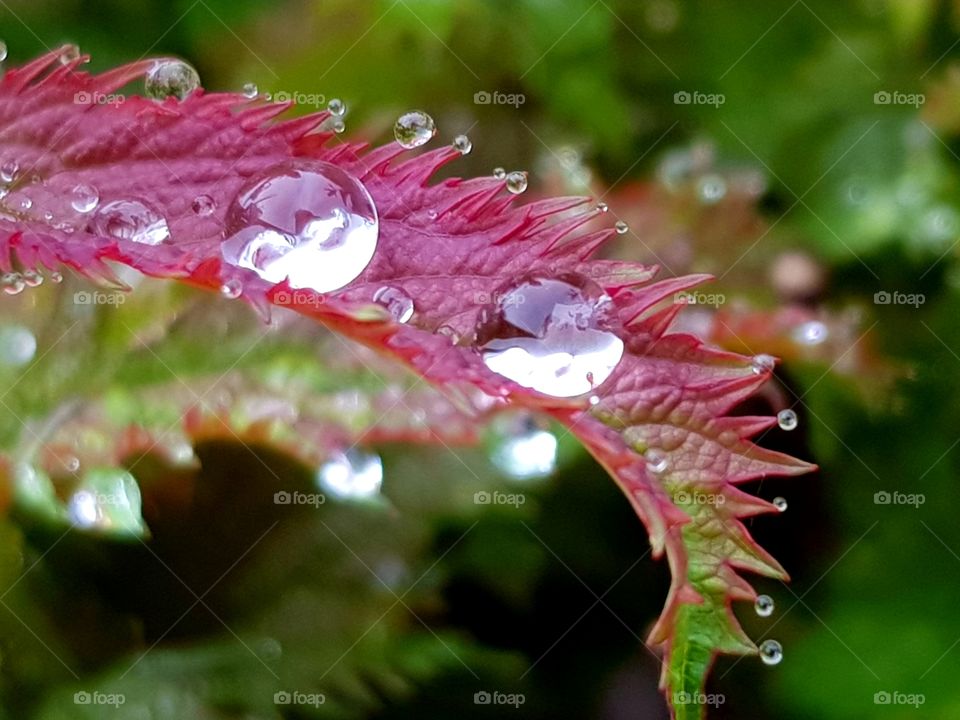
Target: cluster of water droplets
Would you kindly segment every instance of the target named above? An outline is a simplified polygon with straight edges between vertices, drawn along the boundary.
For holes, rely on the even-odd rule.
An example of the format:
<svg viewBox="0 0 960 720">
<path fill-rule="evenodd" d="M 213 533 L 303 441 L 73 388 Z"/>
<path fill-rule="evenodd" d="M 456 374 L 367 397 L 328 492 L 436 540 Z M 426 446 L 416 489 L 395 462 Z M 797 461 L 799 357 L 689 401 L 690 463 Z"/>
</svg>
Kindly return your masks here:
<svg viewBox="0 0 960 720">
<path fill-rule="evenodd" d="M 612 300 L 598 284 L 574 272 L 556 276 L 528 275 L 500 289 L 494 296 L 496 301 L 480 310 L 475 332 L 475 345 L 489 369 L 523 386 L 554 397 L 574 397 L 590 392 L 609 378 L 621 360 L 624 350 L 622 331 Z"/>
</svg>

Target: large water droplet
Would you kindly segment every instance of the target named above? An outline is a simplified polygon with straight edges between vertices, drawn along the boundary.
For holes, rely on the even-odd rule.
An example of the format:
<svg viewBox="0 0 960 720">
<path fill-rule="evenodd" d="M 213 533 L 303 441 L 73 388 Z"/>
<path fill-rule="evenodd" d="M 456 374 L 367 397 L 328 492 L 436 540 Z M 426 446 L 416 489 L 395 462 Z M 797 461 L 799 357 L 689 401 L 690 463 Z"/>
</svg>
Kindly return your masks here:
<svg viewBox="0 0 960 720">
<path fill-rule="evenodd" d="M 35 357 L 37 346 L 37 341 L 34 335 L 28 328 L 18 325 L 5 325 L 0 327 L 0 365 L 19 367 L 27 364 Z"/>
<path fill-rule="evenodd" d="M 775 607 L 773 599 L 767 595 L 759 595 L 756 599 L 754 607 L 757 615 L 761 617 L 770 617 L 774 611 Z"/>
<path fill-rule="evenodd" d="M 569 273 L 554 277 L 526 276 L 497 293 L 495 304 L 485 307 L 479 314 L 475 342 L 488 368 L 521 385 L 554 397 L 570 397 L 589 392 L 608 378 L 622 358 L 624 345 L 618 334 L 620 325 L 610 297 L 594 282 L 580 275 Z"/>
<path fill-rule="evenodd" d="M 505 179 L 508 191 L 514 194 L 520 194 L 524 192 L 528 185 L 528 181 L 526 173 L 521 171 L 515 171 L 508 173 Z"/>
<path fill-rule="evenodd" d="M 95 209 L 99 201 L 99 193 L 94 187 L 80 184 L 74 187 L 71 192 L 71 205 L 76 212 L 87 213 Z"/>
<path fill-rule="evenodd" d="M 339 167 L 320 161 L 298 160 L 279 165 L 256 177 L 242 188 L 228 210 L 226 219 L 228 238 L 220 248 L 226 263 L 252 270 L 269 282 L 278 283 L 288 279 L 291 287 L 326 292 L 338 289 L 350 283 L 367 267 L 375 252 L 379 230 L 377 211 L 372 198 L 361 182 Z"/>
<path fill-rule="evenodd" d="M 6 183 L 10 183 L 15 180 L 20 170 L 19 163 L 15 160 L 11 160 L 4 163 L 0 168 L 0 180 Z"/>
<path fill-rule="evenodd" d="M 493 438 L 493 445 L 490 455 L 492 463 L 508 477 L 520 480 L 544 478 L 553 473 L 557 463 L 558 440 L 554 434 L 534 417 L 525 413 L 519 414 L 503 414 L 496 418 L 491 427 Z"/>
<path fill-rule="evenodd" d="M 791 409 L 784 409 L 779 412 L 777 416 L 778 426 L 785 431 L 793 431 L 798 425 L 798 417 L 795 411 Z"/>
<path fill-rule="evenodd" d="M 463 155 L 469 154 L 472 150 L 472 143 L 467 135 L 462 134 L 455 137 L 452 144 L 455 149 Z"/>
<path fill-rule="evenodd" d="M 320 467 L 316 478 L 321 489 L 333 496 L 345 499 L 366 499 L 374 497 L 380 492 L 383 478 L 382 461 L 378 455 L 353 448 L 336 455 Z"/>
<path fill-rule="evenodd" d="M 431 116 L 419 110 L 415 110 L 401 115 L 396 122 L 394 128 L 394 135 L 397 142 L 404 148 L 411 149 L 424 145 L 436 134 L 436 126 Z"/>
<path fill-rule="evenodd" d="M 767 665 L 772 666 L 779 664 L 783 658 L 783 652 L 781 644 L 777 641 L 768 639 L 761 644 L 759 649 L 762 662 Z"/>
<path fill-rule="evenodd" d="M 196 70 L 190 64 L 178 59 L 164 59 L 156 62 L 147 73 L 145 79 L 145 91 L 147 96 L 157 100 L 163 100 L 169 97 L 174 97 L 181 101 L 200 86 L 200 79 Z"/>
<path fill-rule="evenodd" d="M 378 289 L 373 296 L 374 301 L 386 308 L 395 321 L 399 323 L 406 323 L 411 319 L 415 311 L 414 302 L 406 292 L 398 288 L 385 286 Z"/>
<path fill-rule="evenodd" d="M 157 245 L 169 239 L 169 230 L 166 220 L 161 214 L 137 200 L 116 200 L 101 206 L 97 211 L 90 223 L 89 231 L 101 236 L 150 245 Z"/>
</svg>

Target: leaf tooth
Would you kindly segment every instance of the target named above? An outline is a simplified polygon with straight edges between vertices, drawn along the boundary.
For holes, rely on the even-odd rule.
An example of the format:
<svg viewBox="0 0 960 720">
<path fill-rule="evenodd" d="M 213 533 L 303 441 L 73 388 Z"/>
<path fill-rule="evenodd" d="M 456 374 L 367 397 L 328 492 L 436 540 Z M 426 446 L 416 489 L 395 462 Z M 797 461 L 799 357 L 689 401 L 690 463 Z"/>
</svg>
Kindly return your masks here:
<svg viewBox="0 0 960 720">
<path fill-rule="evenodd" d="M 5 90 L 10 90 L 17 93 L 21 92 L 46 73 L 50 68 L 58 66 L 64 47 L 59 50 L 53 50 L 24 65 L 9 70 L 3 78 L 3 85 Z"/>
<path fill-rule="evenodd" d="M 423 186 L 440 168 L 453 161 L 462 157 L 461 153 L 451 146 L 447 145 L 411 158 L 394 167 L 391 172 L 395 177 L 397 182 L 401 184 L 406 183 L 419 185 Z"/>
<path fill-rule="evenodd" d="M 712 275 L 702 274 L 696 274 L 665 279 L 642 287 L 638 289 L 625 292 L 618 295 L 620 311 L 622 316 L 626 317 L 625 324 L 632 324 L 642 317 L 643 313 L 651 307 L 675 294 L 699 285 L 708 280 L 712 279 Z"/>
<path fill-rule="evenodd" d="M 91 77 L 89 81 L 90 85 L 89 89 L 105 94 L 111 94 L 126 85 L 144 76 L 156 61 L 147 59 L 124 65 Z"/>
<path fill-rule="evenodd" d="M 615 230 L 605 228 L 590 233 L 569 235 L 561 239 L 550 248 L 550 255 L 569 258 L 572 257 L 583 262 L 592 255 L 606 242 L 615 235 Z"/>
<path fill-rule="evenodd" d="M 580 206 L 590 201 L 589 198 L 581 196 L 567 196 L 533 201 L 523 207 L 531 219 L 539 219 L 564 212 Z"/>
</svg>

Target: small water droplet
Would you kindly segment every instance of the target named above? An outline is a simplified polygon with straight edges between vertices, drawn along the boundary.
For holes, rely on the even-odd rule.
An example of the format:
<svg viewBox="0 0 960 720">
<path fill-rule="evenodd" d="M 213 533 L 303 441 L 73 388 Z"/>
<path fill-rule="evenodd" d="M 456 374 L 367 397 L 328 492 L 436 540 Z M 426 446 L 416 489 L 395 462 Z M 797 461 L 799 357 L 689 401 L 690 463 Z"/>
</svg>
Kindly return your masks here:
<svg viewBox="0 0 960 720">
<path fill-rule="evenodd" d="M 629 227 L 627 223 L 623 221 L 617 221 L 615 224 L 615 229 L 617 233 L 621 235 L 625 234 L 629 231 Z"/>
<path fill-rule="evenodd" d="M 69 44 L 64 46 L 60 52 L 59 58 L 59 62 L 64 65 L 67 65 L 79 59 L 81 55 L 80 48 L 75 44 Z"/>
<path fill-rule="evenodd" d="M 169 97 L 173 97 L 181 101 L 200 86 L 200 79 L 196 70 L 190 64 L 178 59 L 164 59 L 156 62 L 147 73 L 145 79 L 145 92 L 148 97 L 161 101 Z"/>
<path fill-rule="evenodd" d="M 706 204 L 714 204 L 720 201 L 726 195 L 727 189 L 726 182 L 723 177 L 713 174 L 702 176 L 699 182 L 697 190 L 700 200 Z"/>
<path fill-rule="evenodd" d="M 41 274 L 34 270 L 30 269 L 31 270 L 25 270 L 21 275 L 22 278 L 27 287 L 37 287 L 43 284 L 44 279 Z"/>
<path fill-rule="evenodd" d="M 494 168 L 493 173 L 494 178 L 501 180 L 506 178 L 506 173 L 505 169 L 501 167 L 496 167 L 498 168 Z"/>
<path fill-rule="evenodd" d="M 472 143 L 467 135 L 461 134 L 454 138 L 452 145 L 455 149 L 463 155 L 469 154 L 472 150 Z"/>
<path fill-rule="evenodd" d="M 5 273 L 0 278 L 0 286 L 7 295 L 17 295 L 25 289 L 26 285 L 19 273 Z"/>
<path fill-rule="evenodd" d="M 811 346 L 823 343 L 829 337 L 829 330 L 823 322 L 819 321 L 807 321 L 794 328 L 791 334 L 794 341 L 799 344 Z"/>
<path fill-rule="evenodd" d="M 338 498 L 361 500 L 375 497 L 380 491 L 383 478 L 383 470 L 381 458 L 377 454 L 363 451 L 356 448 L 351 448 L 345 452 L 337 453 L 319 468 L 317 476 L 318 485 L 324 491 Z"/>
<path fill-rule="evenodd" d="M 773 356 L 766 354 L 758 354 L 753 357 L 752 362 L 752 369 L 754 373 L 759 375 L 773 370 L 777 361 Z"/>
<path fill-rule="evenodd" d="M 460 335 L 455 328 L 449 325 L 445 324 L 438 327 L 436 331 L 439 334 L 449 338 L 452 345 L 456 345 L 460 340 Z"/>
<path fill-rule="evenodd" d="M 761 644 L 759 649 L 762 662 L 770 667 L 778 664 L 783 660 L 783 652 L 781 644 L 777 641 L 768 639 Z"/>
<path fill-rule="evenodd" d="M 779 512 L 783 512 L 787 510 L 788 504 L 785 498 L 781 497 L 777 497 L 773 499 L 772 503 L 776 508 Z"/>
<path fill-rule="evenodd" d="M 58 284 L 63 281 L 63 275 L 58 271 L 52 271 L 49 276 L 52 283 Z"/>
<path fill-rule="evenodd" d="M 774 611 L 775 607 L 773 599 L 767 595 L 759 595 L 756 599 L 754 606 L 756 614 L 761 617 L 770 617 Z"/>
<path fill-rule="evenodd" d="M 242 94 L 246 97 L 250 99 L 256 98 L 259 93 L 258 85 L 252 82 L 247 82 L 242 87 Z"/>
<path fill-rule="evenodd" d="M 134 200 L 116 200 L 99 207 L 89 225 L 89 231 L 100 236 L 149 245 L 157 245 L 169 239 L 169 228 L 164 217 L 140 201 Z"/>
<path fill-rule="evenodd" d="M 414 110 L 401 115 L 396 122 L 394 128 L 394 135 L 397 142 L 406 149 L 412 149 L 424 145 L 436 134 L 436 126 L 431 116 L 419 110 Z"/>
<path fill-rule="evenodd" d="M 241 281 L 232 278 L 221 285 L 220 291 L 223 296 L 232 299 L 237 299 L 242 293 L 243 287 Z"/>
<path fill-rule="evenodd" d="M 588 392 L 608 379 L 622 358 L 624 345 L 619 335 L 620 326 L 610 298 L 598 284 L 573 272 L 554 277 L 529 275 L 507 285 L 495 294 L 496 302 L 483 308 L 479 314 L 474 341 L 489 369 L 521 385 L 555 397 L 572 397 Z"/>
<path fill-rule="evenodd" d="M 408 294 L 401 289 L 393 287 L 385 286 L 378 289 L 373 296 L 374 301 L 386 308 L 395 321 L 399 323 L 406 323 L 412 318 L 415 309 L 413 300 Z"/>
<path fill-rule="evenodd" d="M 31 198 L 24 196 L 19 198 L 16 204 L 17 209 L 21 211 L 26 211 L 31 209 L 33 205 L 33 202 Z"/>
<path fill-rule="evenodd" d="M 8 55 L 8 49 L 6 43 L 0 39 L 0 62 L 5 61 Z"/>
<path fill-rule="evenodd" d="M 658 449 L 652 448 L 643 453 L 648 469 L 655 474 L 661 474 L 667 470 L 669 462 L 666 454 Z"/>
<path fill-rule="evenodd" d="M 528 186 L 527 173 L 520 171 L 512 171 L 505 177 L 507 190 L 514 194 L 519 194 L 524 192 Z"/>
<path fill-rule="evenodd" d="M 595 406 L 599 404 L 600 402 L 600 397 L 596 395 L 594 395 L 589 398 L 589 403 L 591 406 Z"/>
<path fill-rule="evenodd" d="M 490 455 L 492 463 L 508 477 L 519 480 L 544 478 L 552 474 L 556 468 L 557 461 L 558 439 L 545 425 L 528 413 L 510 413 L 498 416 L 491 425 L 493 443 Z"/>
<path fill-rule="evenodd" d="M 94 187 L 82 184 L 74 187 L 71 192 L 71 205 L 76 212 L 87 213 L 95 209 L 99 202 L 99 193 Z"/>
<path fill-rule="evenodd" d="M 333 98 L 328 102 L 327 107 L 328 111 L 334 115 L 341 116 L 345 114 L 346 108 L 342 100 L 338 98 Z"/>
<path fill-rule="evenodd" d="M 211 196 L 203 194 L 196 197 L 193 201 L 191 207 L 193 212 L 197 215 L 203 217 L 210 216 L 215 211 L 216 205 L 212 197 Z"/>
<path fill-rule="evenodd" d="M 779 412 L 777 416 L 778 426 L 785 431 L 793 431 L 798 425 L 798 417 L 795 411 L 791 409 L 784 409 Z"/>
<path fill-rule="evenodd" d="M 345 130 L 345 124 L 343 120 L 339 118 L 335 118 L 331 123 L 331 128 L 335 134 L 342 134 Z"/>
<path fill-rule="evenodd" d="M 19 325 L 2 325 L 0 329 L 0 364 L 12 367 L 20 367 L 29 363 L 35 357 L 37 346 L 37 340 L 33 333 L 26 327 Z"/>
<path fill-rule="evenodd" d="M 340 167 L 320 161 L 296 160 L 283 163 L 254 178 L 243 187 L 231 204 L 226 215 L 227 239 L 221 245 L 222 257 L 231 265 L 252 270 L 268 282 L 279 283 L 287 279 L 292 288 L 309 288 L 321 293 L 339 289 L 354 280 L 368 265 L 376 249 L 379 231 L 379 221 L 373 199 L 362 183 Z"/>
<path fill-rule="evenodd" d="M 143 535 L 146 528 L 141 512 L 141 494 L 136 481 L 130 473 L 119 469 L 97 468 L 88 472 L 67 503 L 67 513 L 72 522 L 80 529 L 104 532 L 121 535 Z"/>
<path fill-rule="evenodd" d="M 48 222 L 52 222 L 54 218 L 54 213 L 50 211 L 46 211 L 43 213 L 43 217 L 44 221 Z"/>
<path fill-rule="evenodd" d="M 607 203 L 601 201 L 596 204 L 596 210 L 601 213 L 606 213 L 609 208 Z"/>
</svg>

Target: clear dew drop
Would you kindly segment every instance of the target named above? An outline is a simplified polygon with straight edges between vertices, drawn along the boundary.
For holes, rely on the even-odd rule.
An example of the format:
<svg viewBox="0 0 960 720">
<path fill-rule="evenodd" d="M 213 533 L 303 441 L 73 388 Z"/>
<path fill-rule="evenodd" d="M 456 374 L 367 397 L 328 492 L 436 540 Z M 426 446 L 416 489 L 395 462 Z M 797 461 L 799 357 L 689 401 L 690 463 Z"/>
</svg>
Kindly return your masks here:
<svg viewBox="0 0 960 720">
<path fill-rule="evenodd" d="M 191 204 L 191 208 L 194 213 L 195 214 L 201 217 L 207 217 L 213 214 L 216 208 L 216 204 L 211 196 L 203 194 L 196 197 Z"/>
<path fill-rule="evenodd" d="M 342 100 L 338 98 L 333 98 L 327 103 L 327 108 L 329 112 L 336 116 L 341 116 L 345 114 L 346 108 Z"/>
<path fill-rule="evenodd" d="M 33 206 L 33 202 L 31 198 L 25 196 L 19 198 L 16 204 L 16 208 L 21 211 L 26 211 L 30 210 Z"/>
<path fill-rule="evenodd" d="M 527 174 L 522 171 L 514 171 L 507 174 L 505 180 L 508 191 L 514 194 L 521 194 L 526 190 L 528 183 Z"/>
<path fill-rule="evenodd" d="M 259 93 L 259 89 L 257 85 L 252 82 L 248 82 L 243 85 L 241 91 L 244 96 L 250 99 L 256 98 Z"/>
<path fill-rule="evenodd" d="M 779 412 L 777 416 L 777 421 L 780 428 L 786 431 L 793 431 L 798 425 L 798 417 L 795 411 L 791 409 L 784 409 Z"/>
<path fill-rule="evenodd" d="M 754 356 L 751 363 L 753 372 L 759 375 L 773 370 L 776 363 L 775 358 L 767 354 L 759 354 Z"/>
<path fill-rule="evenodd" d="M 819 321 L 807 321 L 794 328 L 791 334 L 795 342 L 802 345 L 813 346 L 821 344 L 826 341 L 829 335 L 829 330 L 823 322 Z"/>
<path fill-rule="evenodd" d="M 623 221 L 617 221 L 615 224 L 615 229 L 617 233 L 621 235 L 625 234 L 629 231 L 629 227 L 627 223 Z"/>
<path fill-rule="evenodd" d="M 157 245 L 169 239 L 169 229 L 165 218 L 158 212 L 138 200 L 116 200 L 99 207 L 89 225 L 89 231 L 101 236 L 148 245 Z"/>
<path fill-rule="evenodd" d="M 0 329 L 0 366 L 21 367 L 32 361 L 35 356 L 37 348 L 37 340 L 33 333 L 26 327 L 19 325 L 2 325 Z"/>
<path fill-rule="evenodd" d="M 60 284 L 63 280 L 63 275 L 59 271 L 51 272 L 49 276 L 51 281 L 55 284 Z"/>
<path fill-rule="evenodd" d="M 498 168 L 494 168 L 493 173 L 493 177 L 499 180 L 505 179 L 507 174 L 504 168 L 500 167 L 496 167 Z"/>
<path fill-rule="evenodd" d="M 697 190 L 699 199 L 705 204 L 714 204 L 720 201 L 726 195 L 727 189 L 726 182 L 723 177 L 713 174 L 702 176 L 698 183 Z"/>
<path fill-rule="evenodd" d="M 783 650 L 781 644 L 775 640 L 767 639 L 759 646 L 760 657 L 763 663 L 769 666 L 773 666 L 779 664 L 783 658 Z"/>
<path fill-rule="evenodd" d="M 469 154 L 472 150 L 472 143 L 467 135 L 461 134 L 454 138 L 452 145 L 461 155 Z"/>
<path fill-rule="evenodd" d="M 75 44 L 68 44 L 61 50 L 59 57 L 59 62 L 64 65 L 67 65 L 79 59 L 81 55 L 80 47 Z"/>
<path fill-rule="evenodd" d="M 601 213 L 606 213 L 610 209 L 607 203 L 601 201 L 596 204 L 596 210 Z"/>
<path fill-rule="evenodd" d="M 572 397 L 589 392 L 607 380 L 623 357 L 624 344 L 619 334 L 621 328 L 610 298 L 599 285 L 582 275 L 567 273 L 554 277 L 528 275 L 504 287 L 494 295 L 498 301 L 480 310 L 475 335 L 475 344 L 489 369 L 521 385 L 554 397 Z"/>
<path fill-rule="evenodd" d="M 644 454 L 645 461 L 648 469 L 655 474 L 661 474 L 667 470 L 669 463 L 666 453 L 658 449 L 652 448 L 647 450 Z"/>
<path fill-rule="evenodd" d="M 423 111 L 416 110 L 405 113 L 399 117 L 394 126 L 394 135 L 397 142 L 406 149 L 412 149 L 424 145 L 436 134 L 436 127 L 433 118 Z"/>
<path fill-rule="evenodd" d="M 8 49 L 6 43 L 0 39 L 0 62 L 5 61 L 8 55 Z"/>
<path fill-rule="evenodd" d="M 340 118 L 335 118 L 332 122 L 330 126 L 335 134 L 342 134 L 345 130 L 345 125 L 344 121 Z"/>
<path fill-rule="evenodd" d="M 528 413 L 509 413 L 498 416 L 491 425 L 491 433 L 493 442 L 490 454 L 491 462 L 507 477 L 518 480 L 528 480 L 546 478 L 556 470 L 558 451 L 558 439 L 545 425 Z"/>
<path fill-rule="evenodd" d="M 136 481 L 129 472 L 117 469 L 97 468 L 88 472 L 67 503 L 67 513 L 72 523 L 80 529 L 119 535 L 143 535 L 146 529 L 141 512 L 141 493 Z"/>
<path fill-rule="evenodd" d="M 295 160 L 273 167 L 244 186 L 228 208 L 226 216 L 227 239 L 221 245 L 222 256 L 229 265 L 252 270 L 269 283 L 279 283 L 287 279 L 292 288 L 308 288 L 322 293 L 338 289 L 353 281 L 369 264 L 376 249 L 379 232 L 379 221 L 374 201 L 362 183 L 343 169 L 325 162 L 309 160 Z"/>
<path fill-rule="evenodd" d="M 412 317 L 415 310 L 414 303 L 411 297 L 401 289 L 389 286 L 385 286 L 380 288 L 374 293 L 373 300 L 387 310 L 395 321 L 399 323 L 407 323 Z"/>
<path fill-rule="evenodd" d="M 237 299 L 242 293 L 243 287 L 241 281 L 236 279 L 232 279 L 225 282 L 221 285 L 220 291 L 223 296 L 230 299 Z"/>
<path fill-rule="evenodd" d="M 21 276 L 26 286 L 31 288 L 41 286 L 44 280 L 43 276 L 35 270 L 30 269 L 21 273 Z"/>
<path fill-rule="evenodd" d="M 773 599 L 767 595 L 759 595 L 756 599 L 754 607 L 756 614 L 761 617 L 769 617 L 773 614 L 775 607 Z"/>
<path fill-rule="evenodd" d="M 376 497 L 381 489 L 383 478 L 383 469 L 380 455 L 352 448 L 344 452 L 337 453 L 319 468 L 317 475 L 317 482 L 320 489 L 336 498 L 351 500 L 362 500 Z"/>
<path fill-rule="evenodd" d="M 148 71 L 145 78 L 145 92 L 148 97 L 161 101 L 169 97 L 173 97 L 181 101 L 200 86 L 200 79 L 196 70 L 190 64 L 178 59 L 164 59 L 156 62 Z"/>
<path fill-rule="evenodd" d="M 25 289 L 26 285 L 22 277 L 19 273 L 4 273 L 0 278 L 0 287 L 6 295 L 16 295 L 20 293 Z"/>
<path fill-rule="evenodd" d="M 81 184 L 74 187 L 71 192 L 71 205 L 73 209 L 80 213 L 88 213 L 94 210 L 99 202 L 99 194 L 95 187 Z"/>
<path fill-rule="evenodd" d="M 785 498 L 781 497 L 777 497 L 773 499 L 772 503 L 776 508 L 779 512 L 783 512 L 787 510 L 788 504 Z"/>
<path fill-rule="evenodd" d="M 0 168 L 0 179 L 5 183 L 12 183 L 16 178 L 20 170 L 19 163 L 13 159 L 4 163 Z"/>
</svg>

